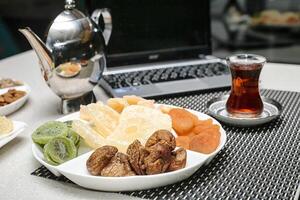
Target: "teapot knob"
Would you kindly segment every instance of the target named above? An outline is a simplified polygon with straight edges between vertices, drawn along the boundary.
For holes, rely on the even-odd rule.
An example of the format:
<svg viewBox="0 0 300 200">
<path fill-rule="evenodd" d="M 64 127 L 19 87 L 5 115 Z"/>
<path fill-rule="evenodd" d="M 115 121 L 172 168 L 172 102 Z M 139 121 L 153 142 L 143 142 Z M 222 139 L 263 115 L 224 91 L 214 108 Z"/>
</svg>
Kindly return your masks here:
<svg viewBox="0 0 300 200">
<path fill-rule="evenodd" d="M 75 0 L 65 0 L 65 9 L 69 9 L 68 10 L 75 8 L 76 4 L 75 6 Z"/>
</svg>

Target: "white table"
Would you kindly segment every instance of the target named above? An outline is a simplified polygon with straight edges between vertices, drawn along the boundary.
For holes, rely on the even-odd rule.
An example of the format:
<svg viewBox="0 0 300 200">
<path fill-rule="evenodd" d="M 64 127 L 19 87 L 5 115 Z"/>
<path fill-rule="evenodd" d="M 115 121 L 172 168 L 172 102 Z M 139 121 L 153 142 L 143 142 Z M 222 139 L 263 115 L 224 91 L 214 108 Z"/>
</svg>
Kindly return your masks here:
<svg viewBox="0 0 300 200">
<path fill-rule="evenodd" d="M 33 130 L 39 125 L 49 120 L 53 120 L 61 117 L 57 110 L 60 100 L 48 87 L 40 74 L 40 70 L 38 66 L 38 60 L 33 51 L 29 51 L 0 61 L 0 77 L 8 77 L 17 79 L 28 83 L 32 90 L 29 100 L 25 106 L 15 113 L 9 116 L 12 119 L 26 122 L 29 126 L 21 135 L 0 149 L 0 199 L 30 199 L 34 200 L 51 199 L 61 199 L 65 200 L 74 199 L 123 199 L 134 198 L 114 193 L 107 193 L 87 190 L 79 187 L 30 175 L 30 174 L 41 165 L 33 158 L 31 151 L 31 141 L 30 136 Z M 296 91 L 300 92 L 300 65 L 295 65 L 268 63 L 263 69 L 261 77 L 261 84 L 262 88 L 283 90 Z M 97 97 L 104 100 L 107 98 L 103 92 L 99 90 Z"/>
</svg>

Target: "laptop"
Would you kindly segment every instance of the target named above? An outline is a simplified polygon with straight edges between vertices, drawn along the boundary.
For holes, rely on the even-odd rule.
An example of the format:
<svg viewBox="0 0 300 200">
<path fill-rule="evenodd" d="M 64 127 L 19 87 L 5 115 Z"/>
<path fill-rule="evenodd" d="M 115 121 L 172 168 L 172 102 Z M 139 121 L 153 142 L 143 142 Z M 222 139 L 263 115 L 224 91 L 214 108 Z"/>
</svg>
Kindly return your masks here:
<svg viewBox="0 0 300 200">
<path fill-rule="evenodd" d="M 113 97 L 121 97 L 125 95 L 136 95 L 144 97 L 150 97 L 222 88 L 230 86 L 230 75 L 227 66 L 219 59 L 211 55 L 211 42 L 210 21 L 209 0 L 141 0 L 102 0 L 98 6 L 108 8 L 112 16 L 113 29 L 106 52 L 107 66 L 103 78 L 100 82 L 100 86 Z"/>
</svg>

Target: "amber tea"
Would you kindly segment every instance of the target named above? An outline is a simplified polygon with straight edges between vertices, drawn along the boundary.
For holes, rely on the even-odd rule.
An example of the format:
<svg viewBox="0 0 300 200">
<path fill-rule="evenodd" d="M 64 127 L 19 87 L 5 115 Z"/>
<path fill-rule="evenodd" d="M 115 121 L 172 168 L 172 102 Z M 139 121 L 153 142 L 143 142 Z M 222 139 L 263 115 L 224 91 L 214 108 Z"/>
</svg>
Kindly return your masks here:
<svg viewBox="0 0 300 200">
<path fill-rule="evenodd" d="M 259 79 L 260 73 L 265 62 L 265 58 L 260 56 L 243 54 L 230 57 L 227 59 L 230 69 L 232 77 L 232 83 L 231 92 L 228 100 L 226 106 L 227 112 L 236 116 L 243 117 L 253 117 L 258 115 L 262 113 L 263 109 L 263 103 L 259 91 Z"/>
</svg>

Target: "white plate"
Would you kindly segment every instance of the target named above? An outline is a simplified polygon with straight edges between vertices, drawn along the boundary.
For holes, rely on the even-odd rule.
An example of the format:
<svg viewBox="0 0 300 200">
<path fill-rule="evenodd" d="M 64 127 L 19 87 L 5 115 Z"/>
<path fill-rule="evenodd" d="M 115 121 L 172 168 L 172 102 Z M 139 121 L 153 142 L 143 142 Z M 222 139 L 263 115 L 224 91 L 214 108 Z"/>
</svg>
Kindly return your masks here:
<svg viewBox="0 0 300 200">
<path fill-rule="evenodd" d="M 26 123 L 17 121 L 13 121 L 14 128 L 13 131 L 5 135 L 0 135 L 0 148 L 12 140 L 22 132 L 26 127 L 27 126 Z"/>
<path fill-rule="evenodd" d="M 24 105 L 27 100 L 29 96 L 30 91 L 30 87 L 26 84 L 25 84 L 21 86 L 17 86 L 8 88 L 0 89 L 0 95 L 1 95 L 5 93 L 10 89 L 14 89 L 24 91 L 26 92 L 25 96 L 24 96 L 17 100 L 9 104 L 4 106 L 0 106 L 0 115 L 8 115 L 14 112 L 20 108 L 20 107 Z"/>
<path fill-rule="evenodd" d="M 214 124 L 218 124 L 220 127 L 221 137 L 219 146 L 212 154 L 203 154 L 191 151 L 187 151 L 187 164 L 185 168 L 176 171 L 154 175 L 144 175 L 125 177 L 109 177 L 93 176 L 88 173 L 86 166 L 86 162 L 93 151 L 88 152 L 58 166 L 52 166 L 45 161 L 43 156 L 42 149 L 37 145 L 33 144 L 32 149 L 34 157 L 54 174 L 58 176 L 62 174 L 73 182 L 85 188 L 106 191 L 131 191 L 147 189 L 163 186 L 181 181 L 189 177 L 199 169 L 203 165 L 208 164 L 219 151 L 224 147 L 226 140 L 226 133 L 220 124 L 213 118 L 205 114 L 193 110 L 189 110 L 203 120 L 206 119 L 212 119 Z M 57 121 L 65 121 L 77 119 L 79 118 L 79 113 L 77 112 L 59 119 Z"/>
</svg>

